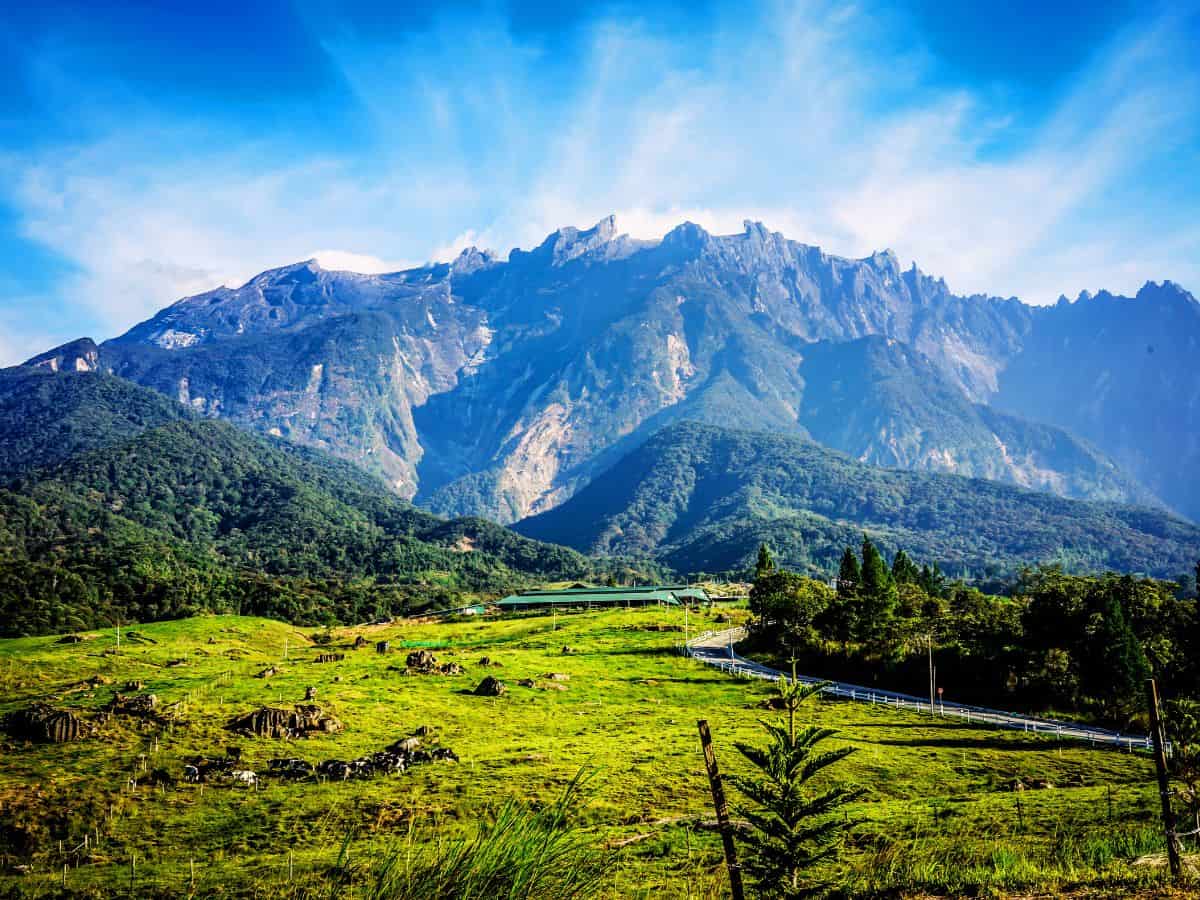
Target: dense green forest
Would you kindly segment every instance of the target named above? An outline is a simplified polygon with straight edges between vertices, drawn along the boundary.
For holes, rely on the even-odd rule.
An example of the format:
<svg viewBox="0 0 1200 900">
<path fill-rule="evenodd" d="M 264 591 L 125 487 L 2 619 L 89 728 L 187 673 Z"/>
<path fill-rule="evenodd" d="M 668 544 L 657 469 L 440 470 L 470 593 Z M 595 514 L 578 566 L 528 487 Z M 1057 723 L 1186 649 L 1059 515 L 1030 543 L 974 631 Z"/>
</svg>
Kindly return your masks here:
<svg viewBox="0 0 1200 900">
<path fill-rule="evenodd" d="M 15 635 L 89 627 L 123 619 L 151 620 L 217 610 L 268 615 L 299 622 L 356 621 L 457 602 L 461 592 L 499 592 L 535 581 L 642 575 L 620 562 L 596 563 L 572 550 L 531 540 L 482 519 L 442 520 L 407 503 L 351 464 L 281 441 L 257 437 L 220 421 L 178 421 L 15 478 L 0 493 L 0 634 Z"/>
<path fill-rule="evenodd" d="M 53 371 L 46 367 L 19 366 L 0 370 L 0 477 L 61 461 L 79 452 L 113 445 L 134 436 L 145 429 L 192 417 L 187 409 L 172 399 L 123 379 L 101 372 Z"/>
<path fill-rule="evenodd" d="M 559 507 L 514 525 L 518 532 L 592 553 L 650 554 L 680 572 L 745 570 L 762 542 L 774 548 L 782 562 L 796 571 L 827 575 L 835 571 L 845 546 L 857 542 L 865 530 L 888 554 L 904 548 L 940 565 L 948 574 L 974 581 L 1015 575 L 1025 565 L 1060 564 L 1068 571 L 1091 572 L 1109 570 L 1174 578 L 1190 570 L 1200 551 L 1200 528 L 1161 510 L 1064 499 L 987 480 L 877 468 L 795 436 L 723 429 L 687 422 L 661 431 Z"/>
<path fill-rule="evenodd" d="M 750 598 L 752 612 L 751 647 L 778 659 L 797 658 L 806 673 L 928 696 L 930 655 L 946 700 L 998 706 L 1007 709 L 1081 714 L 1122 728 L 1143 716 L 1144 680 L 1153 674 L 1166 696 L 1200 695 L 1200 623 L 1192 576 L 1186 585 L 1127 575 L 1069 575 L 1057 568 L 1025 570 L 1010 597 L 991 596 L 965 584 L 948 582 L 937 566 L 918 565 L 900 550 L 890 563 L 869 538 L 862 538 L 861 551 L 845 547 L 835 586 L 777 567 L 765 547 L 760 554 Z"/>
</svg>

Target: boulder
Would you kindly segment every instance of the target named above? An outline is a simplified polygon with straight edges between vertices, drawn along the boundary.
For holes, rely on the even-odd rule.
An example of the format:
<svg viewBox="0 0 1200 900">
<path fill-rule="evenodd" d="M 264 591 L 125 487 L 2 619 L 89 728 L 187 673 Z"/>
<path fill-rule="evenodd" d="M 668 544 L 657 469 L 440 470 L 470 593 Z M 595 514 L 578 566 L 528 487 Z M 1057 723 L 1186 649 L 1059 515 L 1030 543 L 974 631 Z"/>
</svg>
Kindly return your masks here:
<svg viewBox="0 0 1200 900">
<path fill-rule="evenodd" d="M 265 707 L 231 718 L 226 727 L 235 732 L 249 736 L 280 738 L 302 737 L 315 733 L 332 733 L 342 730 L 342 724 L 315 705 L 309 704 L 297 704 L 292 711 L 277 708 Z"/>
<path fill-rule="evenodd" d="M 498 679 L 490 675 L 484 678 L 474 690 L 474 694 L 480 696 L 490 696 L 494 697 L 504 695 L 507 691 L 507 686 Z"/>
<path fill-rule="evenodd" d="M 155 716 L 158 708 L 158 697 L 154 694 L 142 694 L 131 696 L 126 696 L 117 692 L 108 707 L 108 711 L 114 714 L 148 718 Z"/>
<path fill-rule="evenodd" d="M 10 713 L 0 719 L 0 727 L 15 738 L 41 743 L 62 743 L 77 740 L 87 736 L 90 730 L 87 724 L 75 714 L 69 711 L 57 709 L 43 703 L 35 703 L 26 708 Z"/>
<path fill-rule="evenodd" d="M 409 668 L 421 670 L 428 670 L 433 668 L 437 663 L 437 659 L 430 651 L 422 649 L 408 654 L 406 664 Z"/>
</svg>

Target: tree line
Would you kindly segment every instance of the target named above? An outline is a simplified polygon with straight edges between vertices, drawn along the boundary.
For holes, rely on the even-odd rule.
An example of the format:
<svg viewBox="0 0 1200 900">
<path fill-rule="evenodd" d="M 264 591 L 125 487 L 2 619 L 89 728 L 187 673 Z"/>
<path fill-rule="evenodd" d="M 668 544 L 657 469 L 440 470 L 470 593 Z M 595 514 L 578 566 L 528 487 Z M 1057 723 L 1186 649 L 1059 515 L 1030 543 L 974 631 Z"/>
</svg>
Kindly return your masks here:
<svg viewBox="0 0 1200 900">
<path fill-rule="evenodd" d="M 923 694 L 929 686 L 928 653 L 932 648 L 938 683 L 948 700 L 1079 715 L 1121 726 L 1141 718 L 1144 679 L 1154 676 L 1167 696 L 1200 696 L 1200 622 L 1195 601 L 1177 583 L 1128 575 L 1071 575 L 1054 566 L 1023 571 L 1008 595 L 994 595 L 946 578 L 936 565 L 919 565 L 901 549 L 889 562 L 866 535 L 858 548 L 845 548 L 836 580 L 826 582 L 777 567 L 767 546 L 760 547 L 751 594 L 751 647 L 778 658 L 795 656 L 808 674 L 851 681 L 869 680 L 889 688 Z"/>
</svg>

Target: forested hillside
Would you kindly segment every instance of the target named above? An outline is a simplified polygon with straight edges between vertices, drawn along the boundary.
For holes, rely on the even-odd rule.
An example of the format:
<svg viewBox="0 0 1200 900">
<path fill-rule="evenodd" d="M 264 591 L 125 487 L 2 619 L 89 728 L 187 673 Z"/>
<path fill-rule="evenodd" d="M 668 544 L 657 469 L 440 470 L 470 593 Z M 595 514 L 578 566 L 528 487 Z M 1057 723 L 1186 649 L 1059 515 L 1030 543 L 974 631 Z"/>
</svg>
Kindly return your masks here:
<svg viewBox="0 0 1200 900">
<path fill-rule="evenodd" d="M 535 542 L 480 519 L 446 521 L 414 508 L 358 468 L 315 451 L 247 434 L 226 423 L 183 421 L 148 430 L 123 443 L 77 455 L 54 467 L 22 475 L 0 493 L 0 634 L 21 634 L 88 626 L 123 618 L 160 619 L 211 609 L 251 612 L 302 621 L 359 620 L 453 599 L 451 590 L 502 590 L 536 579 L 574 579 L 596 574 L 592 562 L 574 551 Z"/>
<path fill-rule="evenodd" d="M 108 446 L 131 437 L 144 429 L 191 417 L 188 410 L 175 401 L 157 392 L 100 371 L 56 371 L 44 366 L 21 366 L 0 370 L 0 477 L 28 469 L 59 462 L 77 452 Z"/>
<path fill-rule="evenodd" d="M 558 508 L 516 524 L 516 531 L 543 540 L 553 540 L 587 552 L 651 554 L 680 571 L 720 571 L 747 566 L 761 543 L 774 547 L 784 564 L 800 570 L 833 573 L 844 547 L 857 544 L 865 530 L 890 554 L 905 548 L 954 576 L 981 577 L 1049 561 L 1074 570 L 1141 572 L 1170 577 L 1189 572 L 1200 553 L 1200 528 L 1156 509 L 1069 500 L 984 480 L 870 467 L 806 440 L 775 434 L 721 429 L 689 422 L 660 432 Z"/>
</svg>

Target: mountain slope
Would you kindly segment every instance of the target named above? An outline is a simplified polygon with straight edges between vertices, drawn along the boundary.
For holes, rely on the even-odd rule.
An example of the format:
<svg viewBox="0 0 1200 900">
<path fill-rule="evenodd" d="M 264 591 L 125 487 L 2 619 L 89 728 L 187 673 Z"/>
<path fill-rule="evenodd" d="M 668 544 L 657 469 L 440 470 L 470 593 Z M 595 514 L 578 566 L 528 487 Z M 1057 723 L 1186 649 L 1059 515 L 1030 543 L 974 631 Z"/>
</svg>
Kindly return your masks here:
<svg viewBox="0 0 1200 900">
<path fill-rule="evenodd" d="M 1156 496 L 1132 480 L 1098 450 L 1057 427 L 1036 424 L 973 402 L 925 356 L 893 339 L 873 336 L 846 342 L 821 342 L 806 349 L 801 370 L 806 386 L 798 422 L 815 441 L 871 464 L 922 471 L 945 472 L 1006 482 L 1068 497 L 1159 506 Z"/>
<path fill-rule="evenodd" d="M 1069 500 L 978 479 L 873 468 L 805 440 L 783 435 L 720 429 L 686 422 L 660 432 L 561 506 L 516 524 L 519 533 L 597 553 L 650 553 L 681 571 L 718 571 L 748 565 L 760 542 L 767 542 L 788 565 L 827 572 L 834 570 L 843 547 L 855 544 L 865 530 L 891 553 L 902 547 L 921 560 L 938 561 L 947 572 L 967 575 L 1043 562 L 1061 562 L 1069 567 L 1139 571 L 1170 577 L 1189 570 L 1200 550 L 1200 529 L 1162 511 Z"/>
<path fill-rule="evenodd" d="M 118 443 L 148 428 L 187 418 L 187 410 L 161 394 L 105 373 L 71 367 L 57 372 L 41 365 L 0 369 L 0 478 L 27 469 L 56 463 L 78 452 Z"/>
<path fill-rule="evenodd" d="M 1039 420 L 1057 423 L 1101 447 L 1126 471 L 1139 479 L 1147 488 L 1195 520 L 1200 520 L 1200 383 L 1200 303 L 1176 284 L 1146 284 L 1133 299 L 1103 292 L 1038 310 L 1037 326 L 999 379 L 994 406 Z"/>
<path fill-rule="evenodd" d="M 311 261 L 266 272 L 244 285 L 187 298 L 97 349 L 95 365 L 177 398 L 196 411 L 319 447 L 383 475 L 397 492 L 445 514 L 482 513 L 507 522 L 559 504 L 623 453 L 669 423 L 689 419 L 806 434 L 816 424 L 855 457 L 1003 478 L 1074 496 L 1145 499 L 1091 449 L 1078 449 L 1067 436 L 1024 427 L 1013 416 L 1077 431 L 1171 507 L 1200 516 L 1200 497 L 1187 473 L 1200 462 L 1200 449 L 1180 430 L 1199 416 L 1200 370 L 1184 363 L 1183 348 L 1200 341 L 1200 303 L 1157 289 L 1141 291 L 1115 333 L 1103 305 L 1081 301 L 1064 312 L 1029 307 L 1014 299 L 954 296 L 944 282 L 900 265 L 891 252 L 844 260 L 748 223 L 741 234 L 713 235 L 686 223 L 656 242 L 630 240 L 608 218 L 590 230 L 560 229 L 531 252 L 514 251 L 506 261 L 469 249 L 456 261 L 388 275 L 326 272 Z M 821 348 L 874 335 L 908 346 L 956 412 L 911 419 L 904 397 L 869 379 L 867 399 L 842 394 L 843 410 L 835 409 L 804 371 Z M 1146 376 L 1125 380 L 1120 368 L 1126 349 L 1168 322 L 1172 333 L 1138 358 Z M 865 428 L 838 431 L 837 421 L 863 414 L 890 424 L 885 442 Z M 1046 394 L 1122 398 L 1085 414 Z M 45 365 L 91 366 L 90 356 L 69 349 L 44 355 Z M 1080 361 L 1059 339 L 1062 330 L 1089 335 Z M 1171 386 L 1140 406 L 1135 397 L 1156 385 Z M 970 407 L 994 402 L 1009 420 Z"/>
<path fill-rule="evenodd" d="M 542 544 L 480 519 L 443 520 L 410 505 L 356 466 L 313 450 L 248 434 L 224 422 L 180 421 L 145 430 L 131 439 L 72 456 L 52 467 L 29 471 L 0 490 L 0 633 L 15 634 L 84 627 L 117 620 L 165 618 L 204 610 L 244 610 L 308 623 L 333 618 L 360 620 L 453 598 L 452 590 L 504 590 L 536 581 L 586 578 L 602 574 L 590 560 L 566 548 Z"/>
</svg>

